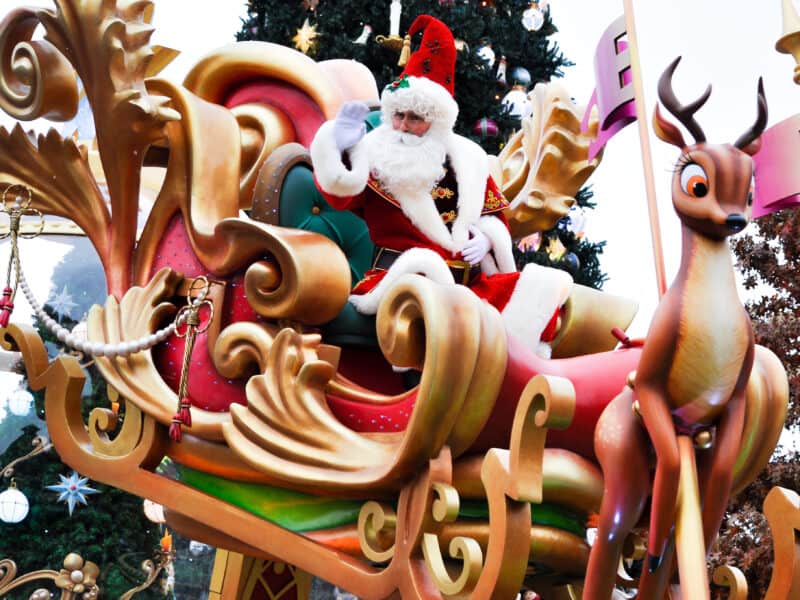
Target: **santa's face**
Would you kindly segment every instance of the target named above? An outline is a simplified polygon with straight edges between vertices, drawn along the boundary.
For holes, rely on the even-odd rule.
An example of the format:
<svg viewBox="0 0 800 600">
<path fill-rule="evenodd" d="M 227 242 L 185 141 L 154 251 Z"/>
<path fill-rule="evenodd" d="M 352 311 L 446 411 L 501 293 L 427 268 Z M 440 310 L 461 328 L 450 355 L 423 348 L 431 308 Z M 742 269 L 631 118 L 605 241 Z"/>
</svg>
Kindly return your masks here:
<svg viewBox="0 0 800 600">
<path fill-rule="evenodd" d="M 392 115 L 392 125 L 393 129 L 402 132 L 411 134 L 418 137 L 425 135 L 431 127 L 431 122 L 425 120 L 424 116 L 418 114 L 412 111 L 403 111 L 395 110 Z"/>
<path fill-rule="evenodd" d="M 400 121 L 401 127 L 395 127 L 394 123 L 381 125 L 366 136 L 371 173 L 387 191 L 396 197 L 409 195 L 430 197 L 430 191 L 444 175 L 443 165 L 446 157 L 446 147 L 443 139 L 431 127 L 431 123 L 423 121 L 426 131 L 418 135 L 402 128 L 404 124 L 412 121 L 405 115 Z"/>
</svg>

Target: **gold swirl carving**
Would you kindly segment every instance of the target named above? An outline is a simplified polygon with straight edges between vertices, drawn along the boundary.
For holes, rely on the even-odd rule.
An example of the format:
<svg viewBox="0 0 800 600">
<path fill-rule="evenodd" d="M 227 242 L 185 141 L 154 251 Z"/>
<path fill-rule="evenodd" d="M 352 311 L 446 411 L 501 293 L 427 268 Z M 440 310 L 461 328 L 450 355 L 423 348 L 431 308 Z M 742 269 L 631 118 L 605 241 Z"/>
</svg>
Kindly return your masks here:
<svg viewBox="0 0 800 600">
<path fill-rule="evenodd" d="M 748 584 L 744 575 L 740 569 L 730 565 L 721 565 L 714 570 L 712 578 L 713 583 L 720 586 L 729 588 L 728 600 L 747 600 L 748 590 Z"/>
<path fill-rule="evenodd" d="M 441 553 L 437 536 L 429 533 L 425 533 L 422 546 L 423 553 L 430 573 L 438 589 L 445 595 L 456 595 L 473 589 L 480 577 L 483 559 L 483 555 L 480 545 L 474 539 L 465 537 L 454 537 L 450 542 L 448 552 L 451 559 L 461 562 L 461 571 L 455 580 L 451 578 Z"/>
<path fill-rule="evenodd" d="M 772 533 L 774 558 L 772 576 L 764 600 L 781 600 L 785 598 L 795 598 L 800 597 L 800 540 L 800 496 L 794 491 L 779 487 L 774 487 L 768 494 L 764 503 L 764 513 Z"/>
<path fill-rule="evenodd" d="M 510 497 L 535 503 L 541 503 L 543 478 L 544 450 L 547 428 L 565 429 L 573 419 L 575 407 L 575 393 L 573 385 L 568 379 L 554 376 L 536 375 L 526 386 L 521 395 L 516 411 L 513 423 L 510 444 L 510 465 L 511 475 L 508 493 Z"/>
<path fill-rule="evenodd" d="M 346 258 L 336 244 L 324 236 L 300 230 L 282 228 L 239 218 L 239 162 L 241 138 L 236 120 L 229 110 L 200 99 L 189 92 L 163 80 L 149 80 L 148 88 L 169 98 L 182 120 L 167 127 L 170 146 L 170 162 L 165 181 L 141 237 L 136 267 L 136 281 L 142 286 L 148 281 L 158 245 L 171 218 L 180 210 L 196 256 L 205 267 L 219 276 L 229 275 L 253 263 L 245 276 L 249 303 L 258 313 L 269 318 L 297 320 L 309 324 L 325 323 L 337 315 L 346 302 L 350 288 L 350 271 Z"/>
<path fill-rule="evenodd" d="M 256 187 L 260 170 L 265 161 L 277 147 L 294 141 L 295 137 L 294 127 L 288 117 L 280 110 L 271 106 L 250 104 L 233 107 L 231 111 L 235 116 L 241 132 L 241 154 L 242 158 L 240 188 L 240 208 L 247 209 L 252 206 L 254 191 Z"/>
<path fill-rule="evenodd" d="M 41 570 L 29 573 L 16 577 L 17 571 L 17 565 L 12 559 L 2 559 L 0 562 L 0 593 L 3 597 L 14 589 L 38 580 L 47 580 L 54 581 L 59 574 L 56 570 Z M 29 597 L 33 599 L 39 590 Z M 50 598 L 50 593 L 46 592 L 46 598 Z"/>
<path fill-rule="evenodd" d="M 589 144 L 597 133 L 597 116 L 592 117 L 588 131 L 581 134 L 581 121 L 584 111 L 583 107 L 575 105 L 565 87 L 560 82 L 538 83 L 530 95 L 533 108 L 532 116 L 522 120 L 522 130 L 512 137 L 498 156 L 491 161 L 493 176 L 511 205 L 505 211 L 514 238 L 520 238 L 535 232 L 551 229 L 561 217 L 566 216 L 575 201 L 574 196 L 600 162 L 601 154 L 591 161 L 587 161 Z"/>
<path fill-rule="evenodd" d="M 788 409 L 789 393 L 788 379 L 784 366 L 774 353 L 765 347 L 756 345 L 753 368 L 746 388 L 746 414 L 739 452 L 734 467 L 734 475 L 731 495 L 736 494 L 753 481 L 764 468 L 773 452 L 782 431 Z"/>
<path fill-rule="evenodd" d="M 397 526 L 397 515 L 391 507 L 374 501 L 364 503 L 359 513 L 357 529 L 361 550 L 368 559 L 377 563 L 384 563 L 390 561 L 394 555 L 394 542 Z"/>
<path fill-rule="evenodd" d="M 415 472 L 446 445 L 462 453 L 478 435 L 494 405 L 505 371 L 506 358 L 505 332 L 498 313 L 461 286 L 442 286 L 422 277 L 410 275 L 399 280 L 381 304 L 376 324 L 382 350 L 393 364 L 421 366 L 422 372 L 416 403 L 407 428 L 402 435 L 377 433 L 364 436 L 343 426 L 328 409 L 324 392 L 335 371 L 330 362 L 319 360 L 319 348 L 304 347 L 302 335 L 286 329 L 277 334 L 269 350 L 263 374 L 253 377 L 247 386 L 248 406 L 231 406 L 231 422 L 222 426 L 227 444 L 247 463 L 274 479 L 291 482 L 294 487 L 352 493 L 398 490 L 402 480 Z"/>
<path fill-rule="evenodd" d="M 166 323 L 175 310 L 175 306 L 169 302 L 181 280 L 180 276 L 170 269 L 166 268 L 158 272 L 145 287 L 132 287 L 119 302 L 111 295 L 107 300 L 104 307 L 94 306 L 89 313 L 88 322 L 89 339 L 95 342 L 114 344 L 147 336 Z M 176 394 L 164 381 L 156 368 L 150 351 L 143 351 L 124 357 L 96 357 L 96 363 L 107 383 L 115 388 L 126 400 L 127 414 L 131 414 L 133 404 L 162 424 L 169 425 L 177 402 Z M 229 419 L 227 413 L 216 413 L 193 407 L 191 434 L 208 439 L 221 439 L 221 423 Z"/>
<path fill-rule="evenodd" d="M 0 108 L 14 118 L 25 121 L 41 118 L 64 120 L 72 118 L 77 113 L 78 99 L 76 75 L 64 56 L 47 40 L 32 40 L 33 32 L 39 24 L 39 10 L 21 8 L 12 10 L 0 25 Z"/>
</svg>

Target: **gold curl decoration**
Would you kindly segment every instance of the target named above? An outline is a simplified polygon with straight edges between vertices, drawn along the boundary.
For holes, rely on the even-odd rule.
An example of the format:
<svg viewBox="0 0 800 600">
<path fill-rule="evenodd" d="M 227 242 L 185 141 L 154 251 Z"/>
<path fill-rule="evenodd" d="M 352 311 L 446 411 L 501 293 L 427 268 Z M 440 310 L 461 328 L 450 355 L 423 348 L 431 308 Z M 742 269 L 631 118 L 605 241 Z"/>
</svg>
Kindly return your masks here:
<svg viewBox="0 0 800 600">
<path fill-rule="evenodd" d="M 99 455 L 110 457 L 121 457 L 129 454 L 137 447 L 144 424 L 144 416 L 140 409 L 133 403 L 123 401 L 120 404 L 125 406 L 124 418 L 121 422 L 121 428 L 117 429 L 120 424 L 120 419 L 114 411 L 104 408 L 96 408 L 91 411 L 89 416 L 88 433 L 94 452 Z M 110 432 L 115 432 L 113 439 L 109 436 Z"/>
<path fill-rule="evenodd" d="M 295 140 L 295 134 L 293 125 L 285 114 L 277 108 L 265 105 L 248 104 L 234 107 L 230 110 L 235 116 L 241 132 L 242 156 L 240 191 L 240 208 L 247 209 L 252 206 L 253 194 L 257 184 L 260 170 L 263 164 L 277 147 Z"/>
<path fill-rule="evenodd" d="M 230 325 L 223 330 L 218 337 L 212 353 L 214 365 L 222 376 L 230 378 L 241 378 L 251 374 L 265 372 L 270 349 L 279 330 L 277 326 L 273 325 L 244 322 L 238 322 Z"/>
<path fill-rule="evenodd" d="M 748 592 L 748 584 L 744 575 L 740 569 L 730 565 L 721 565 L 714 570 L 712 578 L 713 583 L 720 586 L 729 588 L 728 600 L 747 600 Z"/>
<path fill-rule="evenodd" d="M 364 504 L 359 512 L 357 529 L 360 547 L 364 555 L 370 560 L 377 563 L 387 563 L 393 558 L 395 551 L 394 543 L 388 544 L 388 540 L 394 541 L 397 527 L 397 515 L 391 507 L 374 501 L 369 501 Z"/>
<path fill-rule="evenodd" d="M 800 495 L 795 491 L 775 486 L 768 494 L 764 502 L 763 512 L 767 520 L 772 534 L 774 558 L 771 580 L 765 596 L 765 600 L 779 600 L 798 597 L 800 593 L 800 535 Z"/>
<path fill-rule="evenodd" d="M 247 387 L 248 406 L 232 405 L 230 423 L 222 425 L 225 439 L 233 451 L 252 467 L 274 479 L 284 481 L 299 489 L 325 490 L 356 495 L 367 492 L 374 494 L 381 490 L 395 490 L 447 444 L 463 452 L 478 435 L 494 405 L 505 371 L 506 357 L 505 334 L 498 313 L 461 286 L 442 286 L 422 277 L 410 275 L 398 280 L 380 306 L 377 323 L 380 345 L 391 362 L 402 364 L 408 360 L 422 365 L 422 376 L 413 413 L 404 434 L 385 433 L 359 434 L 342 425 L 327 408 L 326 389 L 335 371 L 331 363 L 320 359 L 319 339 L 310 347 L 301 334 L 284 329 L 274 338 L 266 359 L 256 358 L 264 366 L 262 374 L 251 378 Z"/>
<path fill-rule="evenodd" d="M 543 464 L 544 448 L 547 428 L 563 429 L 567 427 L 573 418 L 575 407 L 575 392 L 572 384 L 568 379 L 552 376 L 536 375 L 526 386 L 522 393 L 513 424 L 510 445 L 510 461 L 511 477 L 509 495 L 513 498 L 541 504 L 542 498 Z"/>
<path fill-rule="evenodd" d="M 465 537 L 455 537 L 450 541 L 448 551 L 450 558 L 461 562 L 461 570 L 457 578 L 451 578 L 442 556 L 437 535 L 425 533 L 423 539 L 422 548 L 428 569 L 438 589 L 445 595 L 455 595 L 473 589 L 480 577 L 482 571 L 483 553 L 479 544 L 473 539 Z"/>
<path fill-rule="evenodd" d="M 580 132 L 583 108 L 574 104 L 568 91 L 560 82 L 538 83 L 530 95 L 533 107 L 532 116 L 522 120 L 522 129 L 511 138 L 498 156 L 490 161 L 493 176 L 511 205 L 505 211 L 514 238 L 520 238 L 535 232 L 549 230 L 562 218 L 568 214 L 570 208 L 575 202 L 574 196 L 599 164 L 602 154 L 588 162 L 588 148 L 597 131 L 597 116 L 592 116 L 588 132 Z"/>
<path fill-rule="evenodd" d="M 44 118 L 63 121 L 72 118 L 77 113 L 78 99 L 76 74 L 62 54 L 47 40 L 32 40 L 33 32 L 40 23 L 39 16 L 43 11 L 22 8 L 11 11 L 0 25 L 0 108 L 14 118 L 23 121 Z"/>
</svg>

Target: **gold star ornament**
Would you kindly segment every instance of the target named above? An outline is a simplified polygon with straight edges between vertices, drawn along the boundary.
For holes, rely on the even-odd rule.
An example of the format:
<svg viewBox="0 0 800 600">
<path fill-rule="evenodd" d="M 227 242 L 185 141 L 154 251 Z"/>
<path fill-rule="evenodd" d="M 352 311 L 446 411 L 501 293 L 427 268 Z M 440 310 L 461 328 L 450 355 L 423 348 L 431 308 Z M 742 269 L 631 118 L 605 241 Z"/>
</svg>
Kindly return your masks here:
<svg viewBox="0 0 800 600">
<path fill-rule="evenodd" d="M 306 18 L 301 28 L 298 29 L 296 35 L 292 38 L 296 48 L 306 54 L 315 46 L 318 34 L 316 25 L 310 25 L 308 18 Z"/>
</svg>

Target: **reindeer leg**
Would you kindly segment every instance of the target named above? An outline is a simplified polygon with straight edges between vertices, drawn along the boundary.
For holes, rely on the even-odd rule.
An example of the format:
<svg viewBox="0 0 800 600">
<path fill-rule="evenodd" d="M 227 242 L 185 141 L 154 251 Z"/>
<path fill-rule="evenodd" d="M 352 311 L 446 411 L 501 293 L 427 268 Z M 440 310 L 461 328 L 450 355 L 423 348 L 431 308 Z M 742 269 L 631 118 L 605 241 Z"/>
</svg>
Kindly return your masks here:
<svg viewBox="0 0 800 600">
<path fill-rule="evenodd" d="M 637 386 L 636 393 L 639 400 L 640 411 L 656 453 L 657 460 L 653 488 L 650 518 L 650 529 L 648 539 L 648 570 L 652 573 L 656 571 L 663 561 L 665 550 L 674 521 L 680 469 L 678 445 L 671 413 L 662 395 L 646 386 Z"/>
<path fill-rule="evenodd" d="M 627 388 L 604 409 L 596 427 L 594 444 L 597 457 L 603 471 L 604 489 L 596 539 L 592 547 L 584 586 L 583 599 L 608 600 L 613 592 L 620 555 L 625 538 L 641 517 L 649 493 L 648 443 L 644 430 L 632 409 L 632 392 Z"/>
<path fill-rule="evenodd" d="M 731 398 L 719 421 L 710 462 L 702 484 L 703 509 L 702 513 L 704 537 L 708 552 L 720 526 L 729 497 L 733 475 L 733 468 L 739 449 L 744 421 L 746 404 L 743 390 Z"/>
<path fill-rule="evenodd" d="M 746 390 L 754 359 L 754 347 L 751 343 L 735 387 L 731 396 L 718 422 L 710 464 L 700 483 L 703 502 L 702 519 L 707 554 L 719 529 L 729 497 L 733 478 L 733 468 L 740 446 L 746 411 Z"/>
</svg>

